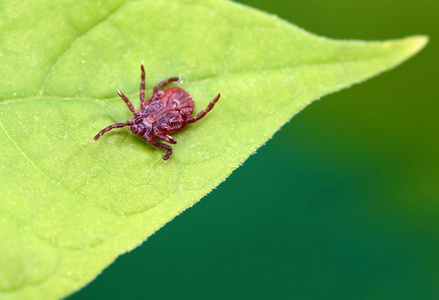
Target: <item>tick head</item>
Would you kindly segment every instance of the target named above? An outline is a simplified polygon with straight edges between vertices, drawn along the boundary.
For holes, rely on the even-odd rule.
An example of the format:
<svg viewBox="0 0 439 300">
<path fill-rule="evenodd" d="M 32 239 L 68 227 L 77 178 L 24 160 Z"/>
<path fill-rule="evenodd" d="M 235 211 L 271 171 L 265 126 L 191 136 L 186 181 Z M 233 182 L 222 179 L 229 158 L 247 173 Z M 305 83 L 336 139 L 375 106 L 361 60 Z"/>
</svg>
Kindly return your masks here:
<svg viewBox="0 0 439 300">
<path fill-rule="evenodd" d="M 145 126 L 141 123 L 139 124 L 135 124 L 130 127 L 132 132 L 138 135 L 143 135 L 143 134 L 146 130 Z"/>
<path fill-rule="evenodd" d="M 134 119 L 134 124 L 130 126 L 131 131 L 136 134 L 138 135 L 142 135 L 146 130 L 146 128 L 144 124 L 142 122 L 142 118 L 138 117 Z"/>
<path fill-rule="evenodd" d="M 145 134 L 145 133 L 148 134 L 150 133 L 152 129 L 150 125 L 143 122 L 142 118 L 136 118 L 136 123 L 130 126 L 132 132 L 136 134 L 141 136 Z"/>
</svg>

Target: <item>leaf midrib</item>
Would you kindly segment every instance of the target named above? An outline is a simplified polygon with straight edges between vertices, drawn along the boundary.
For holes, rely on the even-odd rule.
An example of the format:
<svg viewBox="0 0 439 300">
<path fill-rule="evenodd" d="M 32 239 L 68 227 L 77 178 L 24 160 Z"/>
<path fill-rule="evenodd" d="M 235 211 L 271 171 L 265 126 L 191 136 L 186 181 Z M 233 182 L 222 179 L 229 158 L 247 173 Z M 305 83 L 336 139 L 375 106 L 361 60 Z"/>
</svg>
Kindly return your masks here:
<svg viewBox="0 0 439 300">
<path fill-rule="evenodd" d="M 367 59 L 347 60 L 333 60 L 325 62 L 321 62 L 302 64 L 297 64 L 293 66 L 287 66 L 272 68 L 267 68 L 259 70 L 240 71 L 236 72 L 230 72 L 222 74 L 215 74 L 191 81 L 191 84 L 196 84 L 208 81 L 217 78 L 240 75 L 244 75 L 259 72 L 284 71 L 293 69 L 320 66 L 325 66 L 335 64 L 339 65 L 342 64 L 348 64 L 375 60 L 380 56 L 375 56 Z M 42 94 L 44 95 L 38 95 L 26 97 L 5 99 L 0 99 L 0 104 L 10 104 L 38 100 L 46 100 L 69 101 L 85 101 L 94 102 L 109 101 L 119 99 L 119 96 L 105 98 L 93 97 L 82 97 L 60 96 L 52 96 Z M 139 95 L 139 92 L 128 92 L 130 93 L 125 93 L 129 98 L 135 96 Z M 383 56 L 389 55 L 386 52 Z M 379 75 L 378 73 L 373 76 Z M 149 88 L 152 90 L 152 87 Z"/>
</svg>

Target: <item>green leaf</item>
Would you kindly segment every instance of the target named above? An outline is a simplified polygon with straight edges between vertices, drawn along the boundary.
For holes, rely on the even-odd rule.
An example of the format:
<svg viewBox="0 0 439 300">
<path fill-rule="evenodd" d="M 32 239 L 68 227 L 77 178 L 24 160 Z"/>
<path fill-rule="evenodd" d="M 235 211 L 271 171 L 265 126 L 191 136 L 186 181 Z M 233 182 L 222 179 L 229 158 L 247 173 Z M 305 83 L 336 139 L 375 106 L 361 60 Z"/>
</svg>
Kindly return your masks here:
<svg viewBox="0 0 439 300">
<path fill-rule="evenodd" d="M 0 236 L 0 299 L 55 299 L 68 295 L 91 281 L 119 255 L 134 248 L 171 219 L 195 203 L 220 183 L 295 114 L 315 99 L 359 82 L 395 66 L 416 53 L 426 44 L 428 38 L 420 36 L 384 42 L 338 41 L 316 36 L 272 16 L 231 2 L 219 0 L 153 0 L 131 1 L 116 0 L 88 1 L 61 0 L 57 1 L 5 0 L 0 7 Z M 143 59 L 147 73 L 146 85 L 149 95 L 155 83 L 172 76 L 182 76 L 183 86 L 195 99 L 195 112 L 200 111 L 221 91 L 222 97 L 213 110 L 202 120 L 173 135 L 179 141 L 168 163 L 161 162 L 165 151 L 151 146 L 125 128 L 109 132 L 96 142 L 91 141 L 95 134 L 108 125 L 132 118 L 130 111 L 116 93 L 119 87 L 138 107 L 139 67 Z"/>
</svg>

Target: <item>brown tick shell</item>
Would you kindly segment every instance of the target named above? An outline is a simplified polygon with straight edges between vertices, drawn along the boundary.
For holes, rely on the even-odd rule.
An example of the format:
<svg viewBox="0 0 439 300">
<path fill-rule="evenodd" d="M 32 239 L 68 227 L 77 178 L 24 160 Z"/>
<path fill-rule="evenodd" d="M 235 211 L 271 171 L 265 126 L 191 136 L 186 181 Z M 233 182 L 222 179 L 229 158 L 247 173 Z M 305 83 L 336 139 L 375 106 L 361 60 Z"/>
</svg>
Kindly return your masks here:
<svg viewBox="0 0 439 300">
<path fill-rule="evenodd" d="M 180 110 L 186 114 L 189 118 L 191 116 L 194 109 L 194 103 L 192 97 L 184 90 L 180 88 L 176 87 L 172 87 L 158 92 L 158 98 L 156 97 L 154 101 L 150 101 L 155 98 L 153 96 L 146 101 L 146 105 L 150 107 L 145 111 L 149 113 L 147 118 L 152 117 L 151 121 L 159 120 L 159 116 L 165 113 L 181 114 Z"/>
<path fill-rule="evenodd" d="M 162 134 L 168 135 L 185 127 L 186 123 L 182 115 L 185 114 L 186 118 L 190 117 L 194 109 L 194 103 L 192 97 L 184 90 L 176 87 L 172 87 L 158 92 L 146 101 L 146 108 L 143 113 L 144 119 L 144 123 L 148 123 L 155 127 L 160 126 L 159 132 Z M 161 127 L 162 122 L 167 124 L 165 128 Z"/>
</svg>

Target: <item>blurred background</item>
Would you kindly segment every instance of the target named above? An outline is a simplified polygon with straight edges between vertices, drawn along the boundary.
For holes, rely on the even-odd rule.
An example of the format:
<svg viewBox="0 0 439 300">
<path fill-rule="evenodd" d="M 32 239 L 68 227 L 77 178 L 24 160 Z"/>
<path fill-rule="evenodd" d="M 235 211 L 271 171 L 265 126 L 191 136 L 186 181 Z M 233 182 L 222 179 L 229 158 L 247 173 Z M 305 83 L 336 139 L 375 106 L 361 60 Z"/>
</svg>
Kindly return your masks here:
<svg viewBox="0 0 439 300">
<path fill-rule="evenodd" d="M 68 299 L 357 299 L 439 299 L 439 87 L 438 80 L 439 0 L 378 1 L 314 0 L 308 1 L 274 0 L 241 0 L 245 4 L 279 16 L 313 33 L 337 39 L 383 40 L 427 33 L 431 39 L 426 48 L 416 56 L 397 68 L 371 80 L 315 102 L 294 118 L 214 191 L 163 228 L 140 247 L 121 257 L 88 286 Z"/>
</svg>

